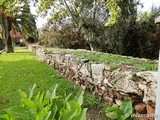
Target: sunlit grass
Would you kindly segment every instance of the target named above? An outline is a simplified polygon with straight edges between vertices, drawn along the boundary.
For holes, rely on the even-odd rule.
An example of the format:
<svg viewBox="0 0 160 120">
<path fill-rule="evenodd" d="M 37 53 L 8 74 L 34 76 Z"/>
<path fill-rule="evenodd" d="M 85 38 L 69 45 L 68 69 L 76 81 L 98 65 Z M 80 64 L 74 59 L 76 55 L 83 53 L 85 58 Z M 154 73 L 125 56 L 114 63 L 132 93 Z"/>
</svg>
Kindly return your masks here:
<svg viewBox="0 0 160 120">
<path fill-rule="evenodd" d="M 15 53 L 2 53 L 0 56 L 0 108 L 3 108 L 8 106 L 11 105 L 19 103 L 19 99 L 20 97 L 18 93 L 18 90 L 28 91 L 28 88 L 32 86 L 35 82 L 37 85 L 36 91 L 39 90 L 44 90 L 48 89 L 55 84 L 59 83 L 58 91 L 56 91 L 60 94 L 75 92 L 79 91 L 78 90 L 77 88 L 73 87 L 74 86 L 70 83 L 54 70 L 47 65 L 39 61 L 36 56 L 35 56 L 27 50 L 25 49 L 17 49 L 16 48 Z"/>
<path fill-rule="evenodd" d="M 147 59 L 142 59 L 130 57 L 114 54 L 111 54 L 99 52 L 94 52 L 78 51 L 71 50 L 67 49 L 69 50 L 64 49 L 52 48 L 47 47 L 46 49 L 49 51 L 61 51 L 63 55 L 64 53 L 69 54 L 67 53 L 73 54 L 80 58 L 81 59 L 88 59 L 91 61 L 89 62 L 96 63 L 105 63 L 110 66 L 111 70 L 113 70 L 117 68 L 118 66 L 122 65 L 126 65 L 131 66 L 137 71 L 157 71 L 158 69 L 158 63 L 154 61 Z"/>
<path fill-rule="evenodd" d="M 90 52 L 81 52 L 78 51 L 74 52 L 69 52 L 76 55 L 81 58 L 86 58 L 90 60 L 91 62 L 100 63 L 105 63 L 109 65 L 110 67 L 114 69 L 115 68 L 119 66 L 120 65 L 127 65 L 132 66 L 135 70 L 140 71 L 157 71 L 158 69 L 158 64 L 154 61 L 148 59 L 144 59 L 132 58 L 119 55 L 109 54 L 102 53 Z"/>
</svg>

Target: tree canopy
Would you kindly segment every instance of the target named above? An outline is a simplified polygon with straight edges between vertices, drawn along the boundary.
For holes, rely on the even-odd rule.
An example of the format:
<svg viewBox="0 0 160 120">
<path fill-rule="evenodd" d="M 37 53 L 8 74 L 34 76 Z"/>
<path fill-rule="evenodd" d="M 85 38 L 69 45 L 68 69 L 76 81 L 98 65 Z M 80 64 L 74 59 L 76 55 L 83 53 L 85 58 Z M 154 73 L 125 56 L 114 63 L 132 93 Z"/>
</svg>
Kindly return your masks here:
<svg viewBox="0 0 160 120">
<path fill-rule="evenodd" d="M 21 33 L 22 34 L 27 35 L 31 35 L 35 34 L 36 28 L 35 17 L 31 14 L 28 1 L 26 0 L 1 0 L 0 3 L 0 23 L 2 27 L 2 35 L 4 40 L 5 38 L 6 52 L 13 52 L 13 48 L 11 38 L 10 33 L 13 29 L 13 31 L 17 31 Z"/>
<path fill-rule="evenodd" d="M 153 10 L 149 14 L 151 15 L 147 17 L 147 20 L 143 19 L 138 12 L 138 7 L 142 5 L 139 0 L 82 0 L 40 0 L 36 1 L 39 9 L 39 13 L 43 16 L 50 16 L 50 19 L 48 19 L 48 30 L 54 26 L 58 26 L 59 33 L 66 24 L 73 24 L 77 26 L 77 30 L 82 34 L 85 40 L 89 45 L 91 50 L 96 50 L 104 52 L 115 53 L 125 55 L 129 55 L 141 57 L 148 57 L 147 52 L 152 56 L 151 54 L 155 53 L 157 54 L 155 47 L 157 43 L 153 40 L 155 39 L 152 35 L 155 31 L 155 26 L 153 21 L 156 16 L 159 15 L 159 11 Z M 52 30 L 56 33 L 57 31 Z"/>
</svg>

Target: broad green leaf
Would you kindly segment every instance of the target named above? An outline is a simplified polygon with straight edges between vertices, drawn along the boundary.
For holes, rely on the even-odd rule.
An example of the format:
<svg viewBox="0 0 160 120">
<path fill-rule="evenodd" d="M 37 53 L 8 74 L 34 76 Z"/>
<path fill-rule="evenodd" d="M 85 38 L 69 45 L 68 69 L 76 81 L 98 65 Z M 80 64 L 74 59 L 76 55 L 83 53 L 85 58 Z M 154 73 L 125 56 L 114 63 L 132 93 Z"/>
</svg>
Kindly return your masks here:
<svg viewBox="0 0 160 120">
<path fill-rule="evenodd" d="M 43 120 L 43 118 L 48 114 L 46 112 L 42 111 L 37 115 L 36 116 L 36 120 Z"/>
<path fill-rule="evenodd" d="M 31 99 L 33 95 L 33 92 L 36 86 L 36 84 L 34 84 L 29 90 L 29 99 Z"/>
<path fill-rule="evenodd" d="M 50 98 L 51 93 L 50 92 L 48 89 L 45 93 L 44 98 L 44 99 L 49 98 Z"/>
<path fill-rule="evenodd" d="M 0 118 L 2 118 L 6 120 L 12 120 L 14 119 L 8 116 L 10 115 L 7 114 L 3 114 L 5 115 L 1 115 Z"/>
<path fill-rule="evenodd" d="M 62 120 L 71 120 L 75 117 L 76 117 L 78 111 L 76 110 L 71 110 L 61 109 L 60 114 L 62 118 Z"/>
<path fill-rule="evenodd" d="M 105 111 L 107 116 L 112 119 L 117 119 L 118 117 L 118 115 L 119 111 L 120 111 L 118 106 L 116 105 L 114 105 L 110 107 L 107 107 Z"/>
<path fill-rule="evenodd" d="M 47 116 L 52 105 L 53 104 L 50 104 L 48 105 L 39 113 L 38 114 L 36 117 L 36 120 L 42 120 Z"/>
<path fill-rule="evenodd" d="M 49 104 L 49 98 L 47 98 L 43 100 L 41 106 L 47 106 L 45 105 Z"/>
<path fill-rule="evenodd" d="M 40 106 L 42 104 L 44 96 L 44 91 L 40 96 L 39 100 Z"/>
<path fill-rule="evenodd" d="M 71 92 L 65 99 L 65 101 L 68 101 L 70 98 L 72 94 Z"/>
<path fill-rule="evenodd" d="M 59 110 L 59 112 L 62 107 L 63 109 L 65 105 L 65 101 L 63 100 L 59 97 L 59 98 L 54 99 L 52 103 L 57 106 L 57 110 Z"/>
<path fill-rule="evenodd" d="M 26 94 L 27 93 L 25 93 L 21 91 L 20 92 L 22 99 L 21 98 L 22 107 L 18 108 L 12 108 L 12 107 L 6 111 L 10 115 L 13 115 L 13 120 L 15 120 L 14 117 L 18 119 L 29 120 L 85 120 L 86 118 L 86 113 L 87 109 L 83 109 L 82 111 L 81 105 L 83 102 L 83 91 L 82 91 L 75 96 L 73 100 L 67 101 L 72 98 L 71 97 L 72 94 L 69 94 L 67 97 L 63 98 L 59 96 L 56 96 L 56 90 L 58 86 L 59 85 L 55 85 L 52 89 L 51 91 L 50 91 L 42 92 L 42 95 L 41 92 L 37 92 L 39 93 L 35 96 L 37 97 L 33 97 L 33 93 L 35 86 L 35 84 L 30 90 L 30 96 L 28 99 Z M 11 120 L 10 118 L 9 118 L 8 119 L 6 114 L 6 119 Z M 51 94 L 50 92 L 51 92 L 53 93 Z M 9 117 L 11 116 L 7 116 Z"/>
<path fill-rule="evenodd" d="M 73 110 L 77 110 L 77 115 L 79 115 L 81 111 L 81 106 L 77 103 L 74 101 L 71 101 L 67 102 L 66 106 L 67 104 L 67 109 Z"/>
<path fill-rule="evenodd" d="M 121 120 L 125 120 L 129 117 L 126 117 L 126 116 L 122 114 L 123 115 L 120 115 L 119 119 Z"/>
<path fill-rule="evenodd" d="M 50 111 L 45 115 L 43 120 L 48 120 L 49 119 L 51 115 L 51 111 Z M 53 118 L 52 120 L 54 120 Z"/>
<path fill-rule="evenodd" d="M 21 99 L 21 102 L 27 107 L 35 111 L 36 109 L 36 107 L 33 101 L 28 99 Z"/>
<path fill-rule="evenodd" d="M 35 118 L 31 117 L 33 118 L 30 117 L 34 115 L 30 115 L 32 114 L 28 111 L 22 108 L 12 107 L 10 108 L 5 110 L 6 112 L 12 115 L 17 118 L 20 118 L 24 120 L 28 120 L 29 118 L 33 120 Z"/>
<path fill-rule="evenodd" d="M 115 104 L 106 108 L 105 112 L 110 112 L 119 110 L 119 107 Z"/>
<path fill-rule="evenodd" d="M 51 108 L 52 104 L 48 104 L 44 109 L 45 112 L 48 112 Z"/>
<path fill-rule="evenodd" d="M 132 102 L 130 100 L 126 100 L 121 104 L 120 109 L 122 113 L 123 111 L 123 115 L 127 118 L 131 115 L 133 111 Z"/>
<path fill-rule="evenodd" d="M 24 92 L 20 90 L 18 91 L 22 99 L 23 98 L 27 98 L 27 94 Z"/>
<path fill-rule="evenodd" d="M 0 0 L 0 5 L 4 4 L 4 0 Z"/>
<path fill-rule="evenodd" d="M 87 108 L 84 108 L 81 112 L 79 116 L 74 119 L 76 120 L 86 120 L 86 116 Z"/>
<path fill-rule="evenodd" d="M 35 99 L 37 101 L 39 101 L 40 95 L 40 91 L 39 91 L 36 96 Z"/>
<path fill-rule="evenodd" d="M 51 119 L 54 120 L 56 117 L 57 109 L 57 105 L 55 104 L 53 108 L 51 110 Z"/>
<path fill-rule="evenodd" d="M 58 85 L 59 84 L 57 84 L 52 87 L 54 88 L 51 88 L 51 95 L 50 100 L 52 101 L 56 96 L 56 92 Z"/>
<path fill-rule="evenodd" d="M 112 112 L 110 112 L 106 113 L 107 117 L 111 118 L 112 119 L 118 119 L 118 115 L 116 111 Z"/>
<path fill-rule="evenodd" d="M 74 99 L 78 104 L 82 105 L 83 103 L 83 97 L 84 91 L 82 91 L 78 92 L 78 93 L 74 98 Z"/>
</svg>

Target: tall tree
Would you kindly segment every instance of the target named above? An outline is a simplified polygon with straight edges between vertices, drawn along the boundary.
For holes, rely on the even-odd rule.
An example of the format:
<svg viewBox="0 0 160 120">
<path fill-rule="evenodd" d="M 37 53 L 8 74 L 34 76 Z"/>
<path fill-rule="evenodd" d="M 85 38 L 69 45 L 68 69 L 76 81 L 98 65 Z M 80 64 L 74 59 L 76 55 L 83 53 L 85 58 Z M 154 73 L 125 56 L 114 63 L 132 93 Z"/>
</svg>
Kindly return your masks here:
<svg viewBox="0 0 160 120">
<path fill-rule="evenodd" d="M 140 5 L 142 4 L 138 1 L 140 0 L 108 0 L 106 5 L 107 9 L 108 7 L 110 11 L 110 18 L 108 22 L 107 21 L 107 25 L 111 26 L 115 24 L 119 19 L 121 17 L 126 18 L 124 19 L 128 19 L 131 15 L 134 16 L 135 16 L 136 12 L 137 14 L 137 9 L 134 9 L 138 6 L 136 5 Z M 134 18 L 133 21 L 135 20 Z"/>
<path fill-rule="evenodd" d="M 11 0 L 7 1 L 6 0 L 2 0 L 0 3 L 0 8 L 1 24 L 3 29 L 5 36 L 4 34 L 6 47 L 5 50 L 6 48 L 6 52 L 13 52 L 12 42 L 11 39 L 10 32 L 12 27 L 12 23 L 15 21 L 15 17 L 14 17 L 18 11 L 19 7 L 15 5 L 18 4 L 19 4 L 16 0 L 12 1 Z"/>
<path fill-rule="evenodd" d="M 53 21 L 71 17 L 72 22 L 75 23 L 81 32 L 84 36 L 87 42 L 89 43 L 91 50 L 94 50 L 96 47 L 97 49 L 98 42 L 101 43 L 100 40 L 103 40 L 103 36 L 100 35 L 103 35 L 103 24 L 104 20 L 106 20 L 108 16 L 108 11 L 105 6 L 106 2 L 106 0 L 96 0 L 92 1 L 88 0 L 74 0 L 70 1 L 64 0 L 58 0 L 58 2 L 50 0 L 40 0 L 39 5 L 39 10 L 41 13 L 45 13 L 42 15 L 46 15 L 46 11 L 48 11 L 48 9 L 54 13 L 51 15 L 53 19 L 51 20 Z M 58 3 L 59 4 L 62 4 L 57 6 L 62 6 L 55 9 Z"/>
<path fill-rule="evenodd" d="M 34 15 L 32 14 L 31 13 L 30 9 L 29 2 L 28 0 L 24 0 L 24 4 L 20 11 L 21 13 L 22 14 L 18 14 L 16 17 L 17 21 L 17 26 L 20 26 L 18 27 L 17 27 L 21 33 L 26 34 L 24 35 L 25 39 L 26 39 L 31 36 L 35 38 L 36 38 L 38 34 L 37 33 L 36 21 L 34 20 L 36 19 Z"/>
<path fill-rule="evenodd" d="M 5 50 L 7 53 L 14 52 L 13 48 L 12 43 L 10 32 L 13 30 L 18 31 L 24 34 L 34 32 L 34 30 L 32 29 L 35 25 L 33 27 L 33 24 L 35 24 L 35 21 L 33 16 L 28 9 L 29 8 L 28 5 L 27 0 L 1 0 L 0 3 L 0 11 L 1 23 L 0 23 L 2 27 L 4 32 L 5 44 Z"/>
</svg>

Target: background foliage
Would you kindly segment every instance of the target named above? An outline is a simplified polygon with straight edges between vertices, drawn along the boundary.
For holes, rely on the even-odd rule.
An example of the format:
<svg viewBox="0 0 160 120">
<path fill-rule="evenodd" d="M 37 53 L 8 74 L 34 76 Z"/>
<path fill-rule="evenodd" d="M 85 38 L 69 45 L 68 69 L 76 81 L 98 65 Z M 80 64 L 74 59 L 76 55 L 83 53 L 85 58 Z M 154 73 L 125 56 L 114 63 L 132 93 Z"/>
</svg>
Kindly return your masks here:
<svg viewBox="0 0 160 120">
<path fill-rule="evenodd" d="M 56 26 L 51 27 L 47 27 L 43 29 L 41 29 L 40 34 L 39 40 L 39 44 L 44 45 L 46 45 L 52 47 L 68 48 L 77 49 L 81 48 L 85 49 L 89 49 L 87 42 L 85 40 L 83 35 L 78 31 L 77 30 L 76 26 L 72 24 L 67 24 L 60 27 Z"/>
<path fill-rule="evenodd" d="M 80 0 L 76 0 L 66 2 L 66 0 L 58 0 L 59 2 L 47 0 L 45 5 L 42 6 L 43 0 L 40 1 L 39 11 L 43 16 L 47 16 L 46 11 L 50 8 L 50 14 L 51 18 L 49 20 L 48 25 L 53 27 L 48 27 L 44 28 L 45 30 L 41 31 L 40 40 L 45 39 L 47 45 L 52 46 L 56 45 L 60 47 L 69 48 L 81 48 L 81 46 L 84 46 L 83 43 L 87 43 L 92 51 L 93 50 L 124 55 L 137 57 L 156 58 L 158 57 L 158 43 L 156 35 L 156 26 L 154 23 L 155 18 L 160 15 L 160 9 L 153 6 L 151 12 L 147 12 L 141 13 L 138 11 L 138 7 L 142 7 L 142 4 L 137 0 L 108 0 L 110 1 L 102 0 L 86 1 Z M 46 34 L 47 36 L 51 35 L 47 39 L 45 38 Z M 73 31 L 74 27 L 78 30 Z M 73 47 L 73 44 L 76 44 L 76 46 Z M 58 4 L 61 7 L 57 7 Z M 45 31 L 47 28 L 49 31 Z"/>
</svg>

